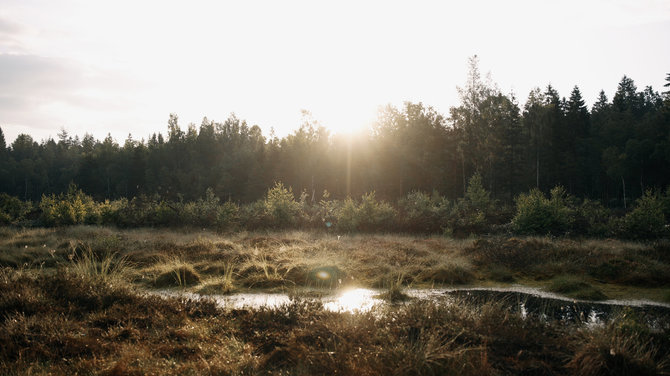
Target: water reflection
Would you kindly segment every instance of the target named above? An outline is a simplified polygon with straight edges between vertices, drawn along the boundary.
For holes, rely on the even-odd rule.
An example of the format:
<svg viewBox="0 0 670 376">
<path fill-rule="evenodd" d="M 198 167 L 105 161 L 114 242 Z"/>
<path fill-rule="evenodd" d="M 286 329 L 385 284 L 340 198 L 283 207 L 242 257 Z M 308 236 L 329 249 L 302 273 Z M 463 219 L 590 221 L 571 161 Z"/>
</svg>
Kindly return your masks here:
<svg viewBox="0 0 670 376">
<path fill-rule="evenodd" d="M 666 322 L 670 314 L 670 308 L 667 304 L 643 301 L 611 301 L 597 302 L 579 301 L 545 293 L 534 293 L 525 288 L 500 289 L 478 288 L 466 288 L 462 289 L 408 289 L 404 291 L 414 301 L 429 301 L 441 304 L 448 304 L 468 302 L 478 305 L 496 302 L 512 312 L 516 312 L 524 318 L 537 318 L 544 321 L 557 320 L 564 322 L 579 322 L 589 325 L 598 325 L 627 307 L 646 319 L 653 326 L 659 326 L 657 322 Z M 223 309 L 257 309 L 262 307 L 273 308 L 291 303 L 291 295 L 283 293 L 241 293 L 229 295 L 206 295 L 174 290 L 162 290 L 153 292 L 162 296 L 172 296 L 196 299 L 208 298 L 214 300 Z M 320 301 L 325 309 L 334 312 L 368 312 L 377 305 L 389 304 L 379 298 L 380 290 L 361 288 L 350 288 L 331 295 L 302 298 Z M 297 292 L 298 296 L 305 295 Z"/>
<path fill-rule="evenodd" d="M 379 293 L 378 291 L 361 288 L 352 289 L 346 290 L 334 297 L 325 298 L 323 301 L 324 309 L 337 312 L 366 312 L 373 308 L 374 306 L 383 302 L 382 300 L 376 297 Z"/>
</svg>

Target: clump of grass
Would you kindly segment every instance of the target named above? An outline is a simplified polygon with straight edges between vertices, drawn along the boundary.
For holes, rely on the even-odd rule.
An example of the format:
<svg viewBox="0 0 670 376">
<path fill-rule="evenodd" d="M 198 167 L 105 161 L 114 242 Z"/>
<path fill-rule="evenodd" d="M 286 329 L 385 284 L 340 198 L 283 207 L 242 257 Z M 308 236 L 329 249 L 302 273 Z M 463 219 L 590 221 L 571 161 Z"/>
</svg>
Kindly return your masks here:
<svg viewBox="0 0 670 376">
<path fill-rule="evenodd" d="M 443 265 L 430 269 L 423 273 L 426 275 L 426 279 L 435 283 L 451 285 L 459 285 L 471 283 L 474 279 L 474 275 L 471 270 L 464 266 L 451 264 Z"/>
<path fill-rule="evenodd" d="M 575 353 L 566 367 L 578 375 L 647 375 L 668 374 L 670 370 L 670 363 L 667 352 L 663 347 L 668 345 L 667 329 L 665 333 L 651 333 L 646 324 L 640 321 L 638 317 L 625 309 L 621 314 L 604 326 L 588 330 L 583 330 L 577 335 Z"/>
<path fill-rule="evenodd" d="M 548 288 L 550 291 L 567 295 L 574 298 L 588 300 L 603 300 L 608 297 L 601 291 L 588 283 L 582 279 L 572 276 L 558 276 L 552 280 Z"/>
<path fill-rule="evenodd" d="M 235 264 L 231 262 L 224 264 L 223 268 L 223 272 L 220 276 L 206 282 L 203 287 L 199 291 L 199 293 L 204 294 L 211 294 L 215 293 L 222 294 L 229 294 L 235 290 L 234 275 Z"/>
<path fill-rule="evenodd" d="M 240 273 L 243 284 L 249 287 L 267 288 L 280 287 L 288 285 L 296 285 L 293 281 L 287 278 L 291 271 L 292 267 L 283 265 L 277 260 L 273 259 L 266 250 L 260 250 L 255 248 L 251 256 L 241 268 Z"/>
<path fill-rule="evenodd" d="M 407 301 L 411 298 L 404 292 L 403 284 L 404 276 L 403 274 L 399 274 L 394 280 L 391 280 L 386 291 L 374 297 L 381 299 L 394 303 L 399 302 Z"/>
<path fill-rule="evenodd" d="M 162 270 L 154 280 L 154 286 L 159 288 L 174 287 L 181 287 L 194 285 L 200 283 L 201 277 L 198 272 L 194 269 L 192 265 L 178 258 L 171 258 L 161 267 Z"/>
<path fill-rule="evenodd" d="M 125 257 L 121 256 L 116 252 L 112 253 L 104 250 L 101 254 L 96 254 L 88 244 L 80 243 L 72 243 L 70 249 L 70 253 L 68 257 L 71 262 L 68 266 L 68 270 L 76 275 L 101 279 L 107 281 L 118 280 L 122 279 L 126 276 L 130 266 Z"/>
</svg>

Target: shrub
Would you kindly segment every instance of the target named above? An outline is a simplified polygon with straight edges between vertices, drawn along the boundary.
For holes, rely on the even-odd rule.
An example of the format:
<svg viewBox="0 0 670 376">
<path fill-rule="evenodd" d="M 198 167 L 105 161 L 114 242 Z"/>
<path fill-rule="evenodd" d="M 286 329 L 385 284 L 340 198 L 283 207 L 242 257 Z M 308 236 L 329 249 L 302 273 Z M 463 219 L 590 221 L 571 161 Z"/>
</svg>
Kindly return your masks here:
<svg viewBox="0 0 670 376">
<path fill-rule="evenodd" d="M 574 231 L 579 234 L 583 234 L 591 236 L 602 237 L 607 235 L 610 229 L 609 227 L 609 223 L 611 216 L 611 211 L 599 202 L 585 199 L 577 209 L 573 226 Z"/>
<path fill-rule="evenodd" d="M 339 209 L 337 213 L 337 228 L 342 231 L 351 232 L 356 230 L 358 226 L 358 212 L 357 205 L 351 197 L 345 199 L 342 205 Z"/>
<path fill-rule="evenodd" d="M 32 202 L 24 202 L 17 198 L 18 197 L 11 196 L 5 193 L 0 193 L 0 225 L 5 224 L 10 224 L 22 220 L 30 211 L 32 207 Z"/>
<path fill-rule="evenodd" d="M 666 220 L 663 210 L 663 201 L 660 195 L 656 191 L 648 190 L 643 196 L 636 200 L 634 209 L 625 215 L 621 223 L 621 230 L 624 237 L 636 239 L 644 239 L 657 238 L 663 236 L 666 232 L 665 228 Z"/>
<path fill-rule="evenodd" d="M 458 235 L 466 235 L 485 232 L 489 226 L 488 218 L 493 211 L 495 202 L 490 197 L 490 193 L 484 189 L 480 175 L 477 173 L 470 178 L 464 198 L 458 200 L 452 209 L 448 224 L 448 228 L 447 232 Z"/>
<path fill-rule="evenodd" d="M 46 226 L 57 226 L 79 224 L 85 223 L 88 224 L 98 224 L 101 218 L 99 209 L 97 205 L 90 196 L 86 195 L 73 184 L 69 188 L 66 194 L 43 196 L 39 206 L 42 211 L 41 219 Z"/>
<path fill-rule="evenodd" d="M 362 195 L 360 204 L 357 205 L 353 199 L 347 198 L 337 212 L 337 225 L 338 229 L 349 232 L 354 231 L 387 231 L 391 229 L 397 213 L 389 204 L 383 201 L 377 201 L 375 197 L 375 191 Z"/>
<path fill-rule="evenodd" d="M 219 213 L 222 209 L 219 198 L 214 193 L 213 188 L 208 188 L 206 191 L 205 196 L 195 201 L 187 203 L 183 206 L 182 222 L 195 226 L 202 227 L 208 227 L 216 225 L 218 221 Z"/>
<path fill-rule="evenodd" d="M 409 232 L 432 233 L 440 232 L 445 229 L 450 208 L 449 201 L 435 192 L 431 195 L 419 191 L 415 191 L 409 193 L 406 197 L 399 200 L 398 205 L 401 211 L 400 222 L 401 229 Z"/>
<path fill-rule="evenodd" d="M 516 214 L 513 220 L 513 228 L 515 232 L 522 234 L 562 234 L 569 230 L 574 219 L 574 213 L 568 204 L 569 196 L 568 198 L 563 187 L 557 186 L 551 190 L 551 198 L 547 199 L 541 191 L 537 189 L 533 189 L 529 193 L 519 195 L 516 200 Z"/>
<path fill-rule="evenodd" d="M 375 191 L 363 194 L 358 210 L 358 229 L 361 231 L 391 230 L 391 227 L 396 216 L 396 211 L 391 205 L 383 201 L 377 201 L 375 197 Z"/>
<path fill-rule="evenodd" d="M 217 212 L 216 222 L 216 226 L 220 229 L 228 229 L 234 227 L 239 222 L 239 217 L 240 209 L 238 205 L 231 201 L 227 201 L 222 205 L 219 208 Z"/>
<path fill-rule="evenodd" d="M 337 221 L 337 214 L 338 208 L 342 205 L 340 201 L 336 200 L 330 200 L 330 193 L 326 190 L 324 190 L 322 198 L 317 206 L 317 215 L 325 227 L 326 229 L 330 229 L 334 226 Z"/>
<path fill-rule="evenodd" d="M 300 204 L 295 199 L 291 186 L 287 190 L 281 182 L 277 182 L 274 187 L 268 190 L 266 198 L 264 202 L 266 215 L 272 222 L 271 227 L 285 228 L 290 226 L 297 222 L 300 211 Z"/>
</svg>

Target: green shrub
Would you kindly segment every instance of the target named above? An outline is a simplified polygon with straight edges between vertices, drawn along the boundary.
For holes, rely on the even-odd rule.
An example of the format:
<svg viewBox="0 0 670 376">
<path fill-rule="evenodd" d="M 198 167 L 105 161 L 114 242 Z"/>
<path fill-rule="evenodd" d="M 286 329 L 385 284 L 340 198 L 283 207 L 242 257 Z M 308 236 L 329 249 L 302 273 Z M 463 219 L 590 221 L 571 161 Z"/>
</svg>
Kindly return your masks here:
<svg viewBox="0 0 670 376">
<path fill-rule="evenodd" d="M 284 228 L 289 227 L 298 221 L 300 213 L 300 203 L 296 201 L 291 188 L 286 189 L 281 182 L 277 182 L 274 187 L 268 190 L 265 201 L 265 212 L 267 216 L 271 221 L 270 226 L 276 228 Z"/>
<path fill-rule="evenodd" d="M 643 196 L 636 200 L 634 209 L 628 213 L 621 221 L 621 235 L 628 238 L 639 239 L 648 239 L 660 237 L 667 233 L 665 227 L 666 223 L 666 218 L 663 211 L 664 205 L 662 197 L 656 191 L 648 190 Z"/>
<path fill-rule="evenodd" d="M 222 205 L 218 208 L 216 219 L 216 227 L 220 229 L 229 229 L 235 227 L 239 221 L 239 217 L 240 209 L 238 205 L 231 201 L 227 201 Z"/>
<path fill-rule="evenodd" d="M 221 209 L 220 201 L 218 197 L 216 197 L 212 188 L 208 188 L 206 191 L 205 196 L 195 201 L 184 204 L 181 222 L 200 227 L 210 227 L 216 225 L 218 220 L 219 212 Z"/>
<path fill-rule="evenodd" d="M 32 208 L 32 202 L 23 202 L 18 198 L 4 193 L 0 193 L 0 225 L 5 224 L 10 224 L 25 219 L 25 216 L 29 213 Z"/>
<path fill-rule="evenodd" d="M 358 218 L 358 230 L 363 231 L 390 231 L 397 213 L 395 210 L 389 203 L 382 201 L 377 201 L 375 197 L 375 191 L 363 195 L 357 212 Z"/>
<path fill-rule="evenodd" d="M 495 206 L 495 202 L 490 197 L 490 193 L 484 189 L 480 175 L 477 173 L 470 178 L 464 198 L 459 199 L 453 207 L 448 223 L 448 232 L 455 235 L 466 236 L 475 233 L 484 233 L 489 227 L 489 218 Z"/>
<path fill-rule="evenodd" d="M 337 213 L 337 228 L 342 231 L 349 232 L 357 231 L 359 218 L 358 217 L 358 208 L 354 200 L 350 196 L 344 200 L 342 205 L 339 209 Z"/>
<path fill-rule="evenodd" d="M 575 219 L 572 227 L 574 232 L 578 234 L 600 237 L 607 236 L 610 230 L 609 225 L 611 217 L 611 211 L 599 202 L 585 199 L 576 210 Z"/>
<path fill-rule="evenodd" d="M 369 232 L 376 231 L 389 231 L 392 229 L 397 213 L 395 209 L 386 202 L 376 200 L 374 191 L 364 194 L 359 205 L 353 199 L 347 198 L 337 212 L 337 228 L 346 232 L 359 231 Z"/>
<path fill-rule="evenodd" d="M 574 220 L 574 211 L 570 208 L 565 190 L 562 187 L 558 186 L 551 190 L 551 198 L 547 199 L 542 192 L 537 189 L 533 189 L 529 193 L 519 195 L 516 200 L 516 214 L 513 220 L 513 227 L 514 231 L 520 234 L 562 234 L 569 230 Z"/>
<path fill-rule="evenodd" d="M 74 185 L 70 185 L 67 193 L 57 195 L 53 194 L 48 196 L 43 195 L 39 206 L 42 212 L 41 218 L 44 224 L 48 226 L 56 226 L 80 224 L 96 224 L 100 223 L 101 217 L 100 209 L 90 196 L 86 195 Z"/>
<path fill-rule="evenodd" d="M 431 195 L 419 191 L 415 191 L 409 193 L 406 197 L 399 200 L 398 205 L 401 213 L 400 218 L 400 226 L 402 230 L 410 232 L 431 233 L 435 233 L 443 231 L 446 228 L 450 205 L 449 201 L 435 192 Z"/>
</svg>

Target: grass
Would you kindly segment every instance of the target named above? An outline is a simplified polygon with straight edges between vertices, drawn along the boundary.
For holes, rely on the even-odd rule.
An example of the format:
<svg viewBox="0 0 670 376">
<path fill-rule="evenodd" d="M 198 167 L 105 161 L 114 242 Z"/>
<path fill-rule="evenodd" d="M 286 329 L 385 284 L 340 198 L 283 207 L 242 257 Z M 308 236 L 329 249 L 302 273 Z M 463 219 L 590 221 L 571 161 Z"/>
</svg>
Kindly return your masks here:
<svg viewBox="0 0 670 376">
<path fill-rule="evenodd" d="M 201 278 L 199 274 L 190 263 L 184 261 L 177 257 L 170 257 L 156 266 L 157 274 L 153 282 L 153 286 L 158 288 L 181 287 L 196 285 L 201 282 Z"/>
<path fill-rule="evenodd" d="M 442 237 L 416 237 L 397 235 L 334 235 L 315 232 L 232 233 L 227 235 L 204 231 L 138 229 L 124 230 L 85 226 L 56 229 L 26 229 L 0 228 L 0 359 L 0 374 L 364 374 L 429 374 L 670 374 L 670 324 L 663 324 L 655 331 L 633 329 L 643 325 L 623 316 L 588 331 L 577 322 L 563 325 L 527 320 L 496 302 L 474 305 L 465 301 L 449 306 L 406 300 L 405 287 L 497 286 L 513 283 L 542 288 L 579 299 L 628 298 L 670 301 L 670 246 L 665 242 L 649 243 L 533 237 L 513 238 L 499 237 L 459 240 Z M 288 306 L 272 309 L 222 311 L 208 299 L 193 301 L 142 294 L 146 289 L 177 288 L 204 294 L 225 294 L 250 290 L 324 293 L 350 286 L 383 288 L 382 299 L 403 303 L 358 314 L 327 312 L 317 303 L 298 299 Z"/>
<path fill-rule="evenodd" d="M 581 324 L 558 324 L 528 320 L 494 302 L 474 306 L 465 301 L 450 306 L 423 302 L 377 308 L 371 312 L 355 314 L 324 311 L 320 303 L 297 299 L 286 305 L 273 309 L 223 311 L 207 299 L 196 301 L 139 294 L 130 284 L 109 284 L 93 276 L 81 275 L 63 268 L 52 273 L 4 268 L 0 272 L 0 335 L 0 374 L 276 374 L 361 374 L 443 375 L 533 374 L 663 374 L 670 371 L 670 333 L 667 324 L 661 332 L 646 330 L 636 317 L 626 315 L 595 329 L 587 330 Z"/>
<path fill-rule="evenodd" d="M 135 229 L 123 230 L 86 226 L 75 226 L 59 229 L 3 229 L 0 239 L 0 266 L 52 270 L 71 263 L 72 247 L 78 249 L 77 258 L 94 257 L 98 260 L 87 266 L 105 267 L 100 261 L 113 262 L 109 267 L 121 262 L 126 277 L 141 287 L 183 287 L 194 291 L 226 293 L 247 289 L 288 290 L 299 288 L 333 289 L 347 286 L 385 288 L 398 275 L 403 275 L 403 282 L 417 288 L 466 285 L 488 286 L 515 283 L 556 290 L 561 278 L 576 276 L 584 283 L 593 287 L 590 292 L 586 287 L 565 293 L 574 297 L 598 298 L 596 290 L 610 298 L 643 298 L 666 302 L 670 293 L 670 247 L 666 242 L 642 243 L 603 239 L 578 241 L 569 239 L 534 237 L 512 238 L 499 237 L 459 240 L 442 237 L 418 237 L 395 235 L 349 235 L 341 237 L 322 233 L 296 231 L 264 233 L 242 232 L 222 235 L 207 231 Z"/>
<path fill-rule="evenodd" d="M 409 296 L 403 292 L 403 288 L 404 276 L 400 273 L 395 279 L 390 281 L 387 289 L 375 297 L 392 303 L 407 301 L 411 299 Z"/>
<path fill-rule="evenodd" d="M 559 276 L 552 280 L 548 288 L 549 291 L 563 294 L 577 299 L 588 300 L 603 300 L 608 297 L 601 291 L 580 278 L 572 276 Z"/>
</svg>

